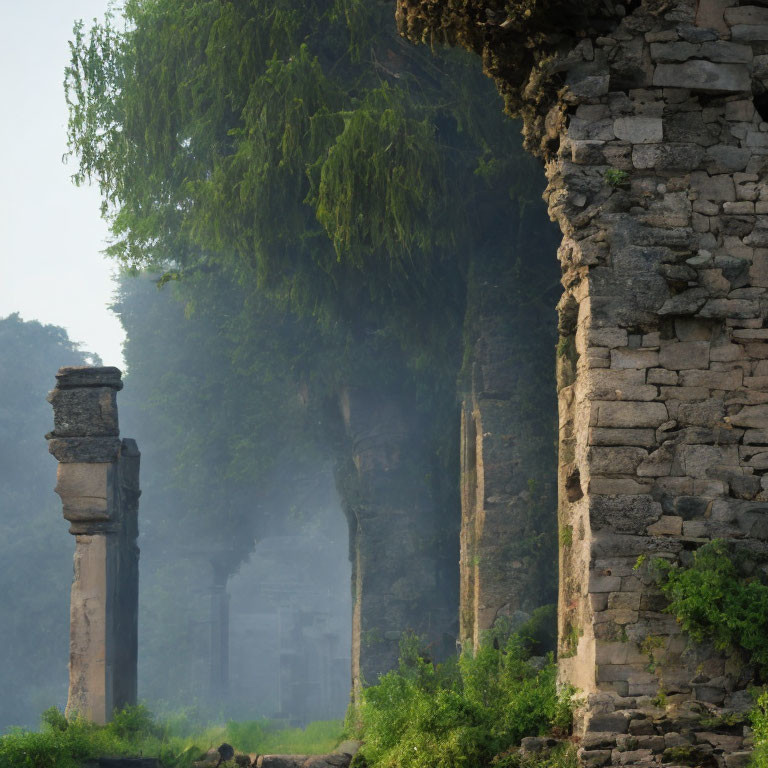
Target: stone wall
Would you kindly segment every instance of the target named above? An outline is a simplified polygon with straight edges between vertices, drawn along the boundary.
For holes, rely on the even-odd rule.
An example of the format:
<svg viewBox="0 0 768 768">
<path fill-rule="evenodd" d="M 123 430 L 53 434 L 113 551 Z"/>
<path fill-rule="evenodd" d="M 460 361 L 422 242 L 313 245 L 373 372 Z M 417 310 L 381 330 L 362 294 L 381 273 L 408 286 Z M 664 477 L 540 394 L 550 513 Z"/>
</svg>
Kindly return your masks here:
<svg viewBox="0 0 768 768">
<path fill-rule="evenodd" d="M 56 376 L 57 383 L 49 398 L 54 410 L 54 430 L 47 435 L 50 451 L 59 462 L 56 490 L 62 500 L 64 515 L 76 540 L 70 610 L 70 646 L 68 716 L 78 714 L 98 724 L 107 723 L 115 710 L 136 702 L 138 603 L 138 546 L 139 453 L 135 441 L 119 438 L 116 394 L 122 387 L 120 371 L 116 368 L 94 367 L 61 368 Z"/>
<path fill-rule="evenodd" d="M 547 202 L 565 237 L 559 251 L 565 292 L 561 301 L 560 422 L 560 664 L 562 680 L 575 684 L 588 699 L 579 724 L 583 760 L 591 765 L 651 763 L 660 753 L 668 763 L 684 753 L 697 764 L 741 765 L 745 759 L 742 725 L 712 734 L 712 717 L 750 705 L 745 690 L 754 675 L 735 655 L 725 657 L 707 648 L 691 648 L 664 603 L 647 568 L 635 566 L 644 557 L 687 562 L 695 549 L 712 537 L 738 541 L 760 559 L 766 554 L 768 439 L 768 216 L 768 125 L 756 109 L 768 69 L 768 9 L 730 0 L 687 0 L 634 6 L 610 34 L 584 40 L 562 60 L 566 85 L 548 117 L 560 143 L 547 162 Z"/>
<path fill-rule="evenodd" d="M 750 742 L 741 725 L 727 727 L 721 715 L 750 706 L 746 689 L 754 676 L 735 653 L 726 657 L 706 647 L 692 647 L 668 613 L 650 572 L 637 561 L 657 557 L 685 564 L 702 544 L 716 537 L 734 542 L 765 568 L 768 502 L 768 293 L 768 8 L 763 0 L 632 0 L 622 3 L 569 0 L 506 4 L 491 0 L 396 0 L 400 29 L 413 39 L 456 42 L 481 54 L 485 70 L 496 80 L 509 108 L 523 116 L 526 145 L 545 160 L 549 211 L 564 233 L 558 254 L 562 269 L 558 356 L 560 442 L 559 489 L 560 559 L 560 667 L 562 680 L 579 687 L 585 702 L 576 725 L 584 764 L 650 764 L 658 761 L 734 767 L 745 763 Z"/>
</svg>

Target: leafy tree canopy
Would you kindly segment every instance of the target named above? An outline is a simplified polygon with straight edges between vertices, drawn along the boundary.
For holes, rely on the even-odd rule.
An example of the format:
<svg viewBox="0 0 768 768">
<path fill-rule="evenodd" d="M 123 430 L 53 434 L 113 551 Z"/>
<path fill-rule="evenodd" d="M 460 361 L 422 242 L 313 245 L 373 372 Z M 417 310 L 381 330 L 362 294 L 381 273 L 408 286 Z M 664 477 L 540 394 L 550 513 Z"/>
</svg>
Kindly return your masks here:
<svg viewBox="0 0 768 768">
<path fill-rule="evenodd" d="M 266 289 L 283 304 L 321 319 L 331 329 L 337 321 L 360 342 L 384 336 L 411 346 L 414 361 L 426 352 L 439 356 L 441 342 L 461 323 L 466 263 L 486 231 L 499 232 L 499 223 L 510 217 L 510 194 L 529 196 L 530 161 L 523 156 L 515 125 L 507 122 L 482 77 L 460 53 L 437 58 L 402 41 L 395 32 L 390 2 L 375 0 L 127 0 L 121 21 L 109 15 L 87 33 L 81 23 L 75 27 L 71 64 L 66 71 L 70 151 L 79 158 L 75 181 L 97 180 L 115 238 L 109 252 L 133 266 L 158 265 L 171 276 L 226 267 L 245 285 Z"/>
</svg>

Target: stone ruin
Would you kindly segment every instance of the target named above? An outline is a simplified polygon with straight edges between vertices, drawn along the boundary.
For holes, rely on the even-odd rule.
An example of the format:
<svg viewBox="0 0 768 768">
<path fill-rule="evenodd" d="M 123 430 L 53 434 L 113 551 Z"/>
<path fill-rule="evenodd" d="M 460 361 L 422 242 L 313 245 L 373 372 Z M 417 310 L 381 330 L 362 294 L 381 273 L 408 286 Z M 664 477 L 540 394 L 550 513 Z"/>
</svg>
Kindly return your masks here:
<svg viewBox="0 0 768 768">
<path fill-rule="evenodd" d="M 737 768 L 747 763 L 752 740 L 741 723 L 727 728 L 728 714 L 745 712 L 752 704 L 747 690 L 755 674 L 738 659 L 687 642 L 648 571 L 634 567 L 644 557 L 686 563 L 697 548 L 716 537 L 738 544 L 760 568 L 768 561 L 768 136 L 768 8 L 763 0 L 647 0 L 617 7 L 609 30 L 582 39 L 541 64 L 562 83 L 543 113 L 529 117 L 542 103 L 533 72 L 522 97 L 536 103 L 525 119 L 528 145 L 541 148 L 549 184 L 544 197 L 564 236 L 559 251 L 564 292 L 558 307 L 561 341 L 558 349 L 560 582 L 559 593 L 559 661 L 561 681 L 577 686 L 583 698 L 576 725 L 581 763 L 589 766 L 676 763 Z M 489 583 L 489 605 L 501 593 L 516 594 L 517 585 Z M 498 51 L 489 32 L 482 52 L 487 66 Z M 404 1 L 408 13 L 421 1 Z"/>
<path fill-rule="evenodd" d="M 67 716 L 78 714 L 96 723 L 106 724 L 114 711 L 136 702 L 137 689 L 138 568 L 139 552 L 137 545 L 140 454 L 133 439 L 120 439 L 116 396 L 122 385 L 120 370 L 110 367 L 64 367 L 56 374 L 57 384 L 48 398 L 54 409 L 54 430 L 47 435 L 49 450 L 58 461 L 56 493 L 61 497 L 64 515 L 76 540 L 70 610 L 70 653 Z"/>
<path fill-rule="evenodd" d="M 768 124 L 768 9 L 761 0 L 645 0 L 617 6 L 612 26 L 557 53 L 545 64 L 563 83 L 542 115 L 526 124 L 529 145 L 542 147 L 548 181 L 547 203 L 564 236 L 559 251 L 564 292 L 559 305 L 559 516 L 560 538 L 559 649 L 561 680 L 576 686 L 584 699 L 576 721 L 582 765 L 651 765 L 684 757 L 686 762 L 739 768 L 747 763 L 751 741 L 741 725 L 725 727 L 727 714 L 747 710 L 753 670 L 707 647 L 691 648 L 647 572 L 634 567 L 642 555 L 687 563 L 693 551 L 714 537 L 735 542 L 763 566 L 768 559 Z M 132 441 L 119 441 L 114 398 L 120 379 L 115 369 L 63 369 L 52 398 L 58 417 L 50 449 L 60 461 L 58 490 L 78 541 L 73 602 L 71 707 L 103 718 L 117 699 L 107 652 L 118 650 L 106 595 L 117 589 L 113 562 L 135 567 L 135 505 L 138 456 Z M 503 596 L 520 592 L 502 567 L 478 581 L 463 573 L 462 614 L 469 616 L 464 632 L 470 639 L 486 628 Z M 365 612 L 371 610 L 378 626 L 385 607 L 364 601 L 357 591 L 357 671 L 365 665 L 360 648 Z M 470 541 L 465 566 L 482 556 L 487 537 Z M 97 637 L 80 626 L 90 609 L 103 629 Z M 466 503 L 464 515 L 482 513 L 483 496 Z M 533 74 L 525 96 L 542 107 Z M 357 582 L 372 573 L 357 563 Z M 94 681 L 92 698 L 82 698 L 88 680 Z M 100 597 L 91 605 L 85 596 L 90 588 Z"/>
</svg>

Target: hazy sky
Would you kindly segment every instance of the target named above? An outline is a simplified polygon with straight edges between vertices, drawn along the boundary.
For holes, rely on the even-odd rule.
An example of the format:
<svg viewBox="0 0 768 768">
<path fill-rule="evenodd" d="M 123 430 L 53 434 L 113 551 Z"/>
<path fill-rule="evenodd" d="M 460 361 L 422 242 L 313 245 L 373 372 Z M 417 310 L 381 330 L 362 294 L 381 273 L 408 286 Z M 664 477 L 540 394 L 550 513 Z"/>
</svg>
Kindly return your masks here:
<svg viewBox="0 0 768 768">
<path fill-rule="evenodd" d="M 104 248 L 108 229 L 99 216 L 99 197 L 96 189 L 74 187 L 68 179 L 74 169 L 60 162 L 66 148 L 66 109 L 62 84 L 73 20 L 102 17 L 108 0 L 0 0 L 0 156 L 3 165 L 0 180 L 0 318 L 18 310 L 23 318 L 66 327 L 72 340 L 82 342 L 85 349 L 99 354 L 106 364 L 121 365 L 122 329 L 108 308 L 114 288 L 111 277 L 115 267 L 99 252 Z"/>
</svg>

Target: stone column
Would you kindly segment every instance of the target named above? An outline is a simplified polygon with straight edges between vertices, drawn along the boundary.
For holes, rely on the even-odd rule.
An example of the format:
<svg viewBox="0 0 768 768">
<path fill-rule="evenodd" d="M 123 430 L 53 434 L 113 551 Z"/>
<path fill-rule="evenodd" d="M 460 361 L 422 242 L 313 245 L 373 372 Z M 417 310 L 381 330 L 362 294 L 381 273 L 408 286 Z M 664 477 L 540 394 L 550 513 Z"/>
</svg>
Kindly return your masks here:
<svg viewBox="0 0 768 768">
<path fill-rule="evenodd" d="M 227 586 L 231 568 L 230 558 L 226 554 L 217 556 L 211 559 L 212 573 L 212 583 L 210 597 L 210 647 L 209 670 L 209 688 L 212 698 L 217 701 L 222 701 L 229 695 L 229 635 L 230 617 L 229 606 L 230 602 Z"/>
<path fill-rule="evenodd" d="M 669 612 L 648 565 L 655 557 L 686 565 L 696 549 L 712 539 L 725 539 L 765 567 L 768 539 L 764 521 L 768 508 L 768 292 L 768 127 L 755 107 L 768 86 L 764 42 L 768 10 L 728 0 L 679 0 L 667 3 L 640 2 L 610 33 L 582 43 L 565 63 L 563 101 L 551 109 L 549 126 L 559 126 L 558 148 L 547 164 L 549 209 L 565 233 L 559 256 L 563 268 L 559 356 L 561 577 L 560 582 L 560 667 L 562 679 L 579 687 L 586 703 L 577 724 L 582 740 L 582 759 L 591 766 L 608 763 L 623 749 L 622 764 L 647 764 L 674 747 L 665 733 L 683 733 L 681 745 L 694 763 L 742 764 L 745 759 L 740 725 L 718 741 L 698 722 L 703 711 L 723 715 L 748 707 L 754 672 L 736 652 L 727 656 L 689 641 Z"/>
<path fill-rule="evenodd" d="M 648 565 L 655 557 L 685 565 L 708 540 L 723 539 L 764 571 L 768 557 L 768 230 L 768 8 L 754 0 L 643 0 L 625 3 L 568 2 L 543 5 L 537 28 L 519 35 L 520 17 L 503 21 L 498 4 L 474 0 L 463 10 L 441 0 L 399 0 L 401 25 L 414 39 L 447 28 L 446 39 L 470 41 L 524 120 L 526 144 L 545 158 L 550 212 L 565 236 L 558 253 L 562 269 L 558 357 L 560 441 L 559 493 L 560 553 L 560 678 L 580 688 L 584 706 L 576 723 L 585 765 L 649 765 L 683 758 L 692 765 L 744 765 L 748 758 L 741 725 L 727 726 L 729 716 L 748 708 L 755 673 L 737 652 L 726 655 L 690 642 L 666 607 Z M 717 735 L 707 731 L 706 715 L 723 724 Z M 524 71 L 515 54 L 530 51 Z M 536 50 L 521 43 L 536 38 Z"/>
<path fill-rule="evenodd" d="M 446 645 L 455 651 L 456 609 L 455 559 L 446 566 L 454 523 L 453 510 L 439 508 L 427 478 L 430 466 L 429 449 L 414 409 L 409 408 L 398 395 L 351 388 L 343 392 L 340 405 L 352 448 L 352 460 L 338 471 L 337 481 L 350 527 L 353 605 L 352 628 L 352 671 L 353 693 L 356 699 L 363 684 L 375 684 L 379 675 L 396 667 L 402 633 L 412 632 L 426 640 L 436 658 L 444 656 Z"/>
<path fill-rule="evenodd" d="M 557 265 L 549 257 L 556 248 L 558 229 L 546 220 L 546 209 L 524 211 L 523 217 L 510 206 L 510 219 L 517 221 L 504 245 L 491 255 L 476 257 L 471 272 L 467 317 L 465 357 L 470 360 L 461 418 L 461 474 L 460 639 L 464 648 L 476 647 L 485 631 L 502 618 L 517 626 L 528 618 L 533 609 L 556 601 L 557 575 L 553 563 L 556 557 L 556 449 L 557 419 L 553 359 L 557 333 L 551 286 L 557 282 Z M 531 281 L 520 279 L 532 275 Z"/>
<path fill-rule="evenodd" d="M 107 722 L 115 710 L 136 703 L 138 600 L 138 549 L 136 545 L 140 455 L 134 440 L 119 438 L 116 394 L 122 387 L 120 370 L 109 367 L 68 367 L 58 370 L 56 387 L 47 398 L 54 408 L 54 430 L 47 435 L 49 450 L 59 462 L 56 491 L 62 499 L 64 515 L 76 540 L 70 612 L 70 679 L 67 716 L 78 714 L 98 724 Z"/>
</svg>

